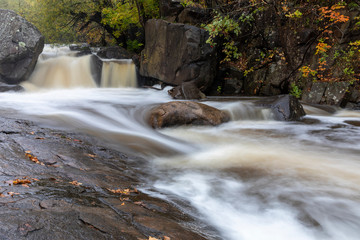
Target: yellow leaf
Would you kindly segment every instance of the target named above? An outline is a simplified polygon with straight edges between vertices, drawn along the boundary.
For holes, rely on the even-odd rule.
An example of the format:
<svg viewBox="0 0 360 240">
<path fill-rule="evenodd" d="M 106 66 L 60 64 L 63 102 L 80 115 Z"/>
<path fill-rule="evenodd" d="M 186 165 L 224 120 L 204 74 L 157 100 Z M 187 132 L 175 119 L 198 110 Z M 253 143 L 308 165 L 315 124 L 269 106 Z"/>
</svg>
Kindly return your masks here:
<svg viewBox="0 0 360 240">
<path fill-rule="evenodd" d="M 71 182 L 68 182 L 73 185 L 78 186 L 82 185 L 82 183 L 75 180 Z"/>
<path fill-rule="evenodd" d="M 150 236 L 148 240 L 161 240 L 156 238 L 155 238 Z"/>
</svg>

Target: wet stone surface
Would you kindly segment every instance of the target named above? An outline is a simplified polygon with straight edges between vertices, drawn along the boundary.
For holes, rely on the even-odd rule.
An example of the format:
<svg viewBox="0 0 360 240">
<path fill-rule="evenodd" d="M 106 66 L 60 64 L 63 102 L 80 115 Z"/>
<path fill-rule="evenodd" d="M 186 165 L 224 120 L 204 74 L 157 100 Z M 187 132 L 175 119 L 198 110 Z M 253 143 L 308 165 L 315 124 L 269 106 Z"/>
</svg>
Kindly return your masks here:
<svg viewBox="0 0 360 240">
<path fill-rule="evenodd" d="M 96 144 L 96 140 L 88 136 L 42 128 L 29 121 L 0 117 L 0 239 L 147 239 L 151 236 L 160 239 L 186 239 L 204 239 L 206 238 L 188 228 L 195 221 L 172 205 L 159 199 L 154 198 L 141 192 L 136 189 L 146 172 L 142 172 L 137 166 L 147 164 L 144 159 L 127 156 L 121 153 Z"/>
</svg>

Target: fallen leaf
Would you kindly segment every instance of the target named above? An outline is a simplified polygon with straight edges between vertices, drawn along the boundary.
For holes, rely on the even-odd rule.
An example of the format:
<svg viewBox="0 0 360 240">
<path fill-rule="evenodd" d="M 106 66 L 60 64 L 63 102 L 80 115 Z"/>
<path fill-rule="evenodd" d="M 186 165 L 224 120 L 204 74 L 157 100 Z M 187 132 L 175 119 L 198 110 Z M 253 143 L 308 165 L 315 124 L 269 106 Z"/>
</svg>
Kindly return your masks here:
<svg viewBox="0 0 360 240">
<path fill-rule="evenodd" d="M 97 156 L 93 154 L 85 154 L 88 156 L 94 158 Z"/>
<path fill-rule="evenodd" d="M 138 193 L 138 190 L 136 188 L 132 189 L 126 188 L 128 189 L 111 189 L 107 188 L 107 190 L 113 193 L 126 195 L 130 195 L 130 193 Z"/>
<path fill-rule="evenodd" d="M 15 185 L 19 185 L 22 184 L 20 185 L 27 184 L 31 184 L 31 181 L 27 179 L 17 179 L 12 182 L 14 186 Z"/>
<path fill-rule="evenodd" d="M 122 206 L 126 205 L 125 204 L 124 201 L 121 205 Z"/>
<path fill-rule="evenodd" d="M 37 157 L 31 154 L 31 151 L 25 151 L 25 156 L 27 157 L 33 162 L 37 164 L 39 164 L 43 166 L 45 165 L 45 164 L 39 161 Z"/>
<path fill-rule="evenodd" d="M 161 240 L 156 238 L 155 238 L 150 236 L 148 240 Z"/>
<path fill-rule="evenodd" d="M 164 235 L 163 240 L 171 240 L 170 237 L 165 236 Z"/>
<path fill-rule="evenodd" d="M 15 195 L 19 195 L 20 193 L 11 192 L 7 192 L 7 194 L 13 197 Z"/>
<path fill-rule="evenodd" d="M 68 182 L 73 185 L 78 186 L 82 185 L 82 183 L 75 180 L 71 182 Z"/>
</svg>

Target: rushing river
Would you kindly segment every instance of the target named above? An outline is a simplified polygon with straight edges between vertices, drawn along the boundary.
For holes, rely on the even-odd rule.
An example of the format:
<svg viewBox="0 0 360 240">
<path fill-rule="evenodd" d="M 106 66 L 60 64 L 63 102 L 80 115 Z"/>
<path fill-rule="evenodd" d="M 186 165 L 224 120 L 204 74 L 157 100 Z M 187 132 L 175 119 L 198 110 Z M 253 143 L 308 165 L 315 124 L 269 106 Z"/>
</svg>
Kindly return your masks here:
<svg viewBox="0 0 360 240">
<path fill-rule="evenodd" d="M 179 127 L 169 128 L 158 131 L 151 129 L 146 123 L 147 111 L 154 105 L 172 100 L 165 91 L 124 87 L 110 88 L 95 88 L 90 84 L 84 88 L 77 85 L 70 89 L 49 89 L 39 91 L 39 85 L 50 82 L 57 76 L 56 71 L 48 74 L 37 75 L 32 81 L 24 85 L 29 91 L 22 93 L 0 93 L 0 102 L 2 110 L 13 111 L 46 126 L 82 131 L 103 140 L 105 144 L 121 151 L 141 156 L 149 160 L 148 166 L 139 166 L 146 168 L 149 175 L 139 189 L 144 192 L 167 200 L 175 204 L 185 212 L 199 220 L 198 226 L 188 226 L 204 234 L 209 239 L 250 240 L 273 239 L 277 240 L 302 239 L 360 240 L 360 112 L 340 110 L 331 113 L 316 107 L 304 106 L 308 115 L 300 122 L 280 122 L 272 120 L 269 110 L 256 108 L 249 99 L 229 99 L 222 101 L 209 100 L 205 103 L 227 111 L 232 115 L 232 121 L 217 127 Z M 51 58 L 40 60 L 41 64 L 53 64 Z M 64 61 L 76 61 L 66 56 Z M 74 79 L 84 75 L 75 74 Z M 38 71 L 46 71 L 38 66 Z"/>
</svg>

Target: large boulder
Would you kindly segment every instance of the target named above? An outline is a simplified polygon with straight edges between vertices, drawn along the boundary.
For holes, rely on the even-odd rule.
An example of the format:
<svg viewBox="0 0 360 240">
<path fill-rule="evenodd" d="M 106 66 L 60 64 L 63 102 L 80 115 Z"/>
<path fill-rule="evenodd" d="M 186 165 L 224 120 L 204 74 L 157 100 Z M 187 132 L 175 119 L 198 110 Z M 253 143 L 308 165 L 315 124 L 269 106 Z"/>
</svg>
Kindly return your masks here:
<svg viewBox="0 0 360 240">
<path fill-rule="evenodd" d="M 208 43 L 206 45 L 207 33 L 205 30 L 193 26 L 182 24 L 176 24 L 157 19 L 148 20 L 145 26 L 145 48 L 141 54 L 140 73 L 143 76 L 157 79 L 170 85 L 177 86 L 181 85 L 185 82 L 192 82 L 194 87 L 198 88 L 201 92 L 207 90 L 211 84 L 215 75 L 215 52 Z"/>
<path fill-rule="evenodd" d="M 282 121 L 297 121 L 301 119 L 302 117 L 306 115 L 302 105 L 301 104 L 298 99 L 291 95 L 278 95 L 280 96 L 269 97 L 261 100 L 257 102 L 257 105 L 259 105 L 263 107 L 267 107 L 271 109 L 275 120 Z"/>
<path fill-rule="evenodd" d="M 42 51 L 44 46 L 44 38 L 35 26 L 34 26 L 23 18 L 12 11 L 0 9 L 0 82 L 4 82 L 10 84 L 17 84 L 27 79 L 31 74 L 36 64 L 39 55 Z"/>
<path fill-rule="evenodd" d="M 302 97 L 302 101 L 307 102 L 305 103 L 320 104 L 336 105 L 338 106 L 342 104 L 346 104 L 347 99 L 346 98 L 346 94 L 349 89 L 351 84 L 348 82 L 330 82 L 332 83 L 324 82 L 314 82 L 309 90 L 305 90 Z M 355 95 L 357 90 L 353 89 L 351 95 Z"/>
<path fill-rule="evenodd" d="M 181 125 L 212 125 L 214 126 L 229 121 L 230 119 L 229 115 L 223 111 L 198 102 L 182 101 L 174 101 L 159 105 L 150 110 L 149 114 L 148 123 L 154 128 L 160 128 Z"/>
</svg>

